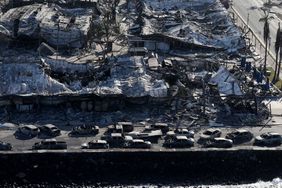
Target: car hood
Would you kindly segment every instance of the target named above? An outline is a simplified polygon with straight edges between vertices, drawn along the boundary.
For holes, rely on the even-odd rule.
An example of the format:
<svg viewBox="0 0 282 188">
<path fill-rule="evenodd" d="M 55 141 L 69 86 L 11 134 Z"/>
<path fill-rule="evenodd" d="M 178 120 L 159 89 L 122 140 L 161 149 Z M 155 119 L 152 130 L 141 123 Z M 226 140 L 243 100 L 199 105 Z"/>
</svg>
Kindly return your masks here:
<svg viewBox="0 0 282 188">
<path fill-rule="evenodd" d="M 88 143 L 84 143 L 80 145 L 82 146 L 80 147 L 88 147 Z"/>
<path fill-rule="evenodd" d="M 255 140 L 260 140 L 258 141 L 264 140 L 261 136 L 257 136 L 256 135 Z"/>
<path fill-rule="evenodd" d="M 211 138 L 211 136 L 209 135 L 202 134 L 201 133 L 200 138 L 205 139 Z"/>
</svg>

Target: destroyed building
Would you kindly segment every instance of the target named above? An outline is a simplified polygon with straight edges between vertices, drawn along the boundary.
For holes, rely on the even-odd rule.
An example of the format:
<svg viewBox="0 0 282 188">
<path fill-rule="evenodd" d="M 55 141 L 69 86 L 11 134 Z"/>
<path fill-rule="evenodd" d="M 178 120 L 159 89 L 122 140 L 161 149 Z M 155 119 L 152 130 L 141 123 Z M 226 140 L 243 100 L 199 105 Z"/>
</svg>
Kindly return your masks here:
<svg viewBox="0 0 282 188">
<path fill-rule="evenodd" d="M 190 1 L 169 0 L 155 1 L 143 0 L 145 1 L 136 1 L 137 3 L 133 3 L 130 5 L 138 10 L 142 10 L 142 13 L 136 15 L 135 22 L 131 22 L 130 31 L 134 31 L 133 35 L 138 27 L 143 39 L 148 40 L 158 41 L 159 45 L 155 45 L 151 43 L 147 43 L 146 47 L 150 50 L 156 48 L 162 51 L 167 52 L 178 49 L 189 51 L 195 49 L 209 50 L 213 51 L 220 50 L 225 50 L 232 53 L 243 48 L 245 44 L 240 31 L 232 22 L 228 15 L 227 11 L 218 0 Z"/>
<path fill-rule="evenodd" d="M 238 76 L 243 70 L 233 70 L 233 66 L 238 66 L 241 57 L 244 53 L 245 43 L 241 32 L 232 22 L 227 12 L 218 0 L 191 1 L 179 0 L 140 0 L 136 1 L 121 2 L 114 12 L 116 17 L 116 22 L 113 27 L 121 30 L 117 33 L 111 32 L 112 36 L 107 36 L 113 43 L 111 49 L 107 49 L 101 44 L 102 36 L 94 40 L 93 47 L 82 50 L 54 48 L 58 46 L 81 48 L 87 43 L 88 36 L 96 21 L 103 24 L 103 17 L 92 18 L 94 13 L 91 9 L 70 9 L 62 8 L 57 5 L 48 5 L 37 4 L 15 8 L 8 11 L 0 17 L 0 33 L 13 39 L 22 36 L 34 39 L 43 38 L 44 42 L 37 46 L 37 51 L 20 51 L 23 49 L 10 49 L 1 54 L 0 89 L 0 105 L 5 106 L 16 104 L 17 109 L 29 109 L 34 106 L 55 105 L 71 106 L 70 103 L 76 104 L 84 111 L 110 111 L 114 109 L 120 109 L 127 104 L 131 104 L 143 106 L 150 109 L 157 101 L 157 110 L 166 113 L 161 115 L 164 121 L 180 121 L 184 124 L 191 125 L 199 125 L 208 124 L 206 120 L 219 121 L 227 120 L 217 118 L 218 115 L 229 118 L 237 113 L 236 109 L 241 97 L 252 94 L 252 101 L 256 95 L 246 88 L 251 81 L 246 81 L 250 75 Z M 250 106 L 240 105 L 256 117 L 259 113 L 255 110 L 261 101 L 257 101 Z M 263 111 L 268 107 L 263 106 Z"/>
<path fill-rule="evenodd" d="M 15 38 L 28 38 L 32 40 L 37 39 L 41 39 L 45 41 L 49 44 L 54 46 L 67 47 L 80 48 L 84 46 L 87 42 L 89 33 L 93 26 L 92 27 L 93 10 L 91 9 L 77 8 L 73 9 L 61 8 L 60 6 L 53 4 L 34 4 L 21 7 L 14 8 L 9 10 L 0 16 L 0 33 L 8 37 Z"/>
</svg>

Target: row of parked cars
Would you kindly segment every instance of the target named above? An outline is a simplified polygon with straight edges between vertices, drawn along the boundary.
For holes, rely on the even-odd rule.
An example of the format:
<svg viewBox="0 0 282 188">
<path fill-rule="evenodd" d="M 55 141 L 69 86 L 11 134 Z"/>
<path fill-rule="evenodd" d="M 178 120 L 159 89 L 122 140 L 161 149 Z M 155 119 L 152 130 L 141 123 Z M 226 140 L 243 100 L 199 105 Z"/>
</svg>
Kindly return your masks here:
<svg viewBox="0 0 282 188">
<path fill-rule="evenodd" d="M 81 146 L 82 149 L 95 149 L 118 148 L 151 148 L 152 143 L 158 143 L 159 139 L 164 139 L 163 147 L 170 148 L 187 148 L 195 146 L 195 132 L 186 128 L 174 128 L 173 130 L 165 123 L 156 123 L 146 127 L 141 131 L 134 131 L 134 125 L 130 122 L 118 122 L 117 124 L 108 126 L 106 131 L 100 138 L 87 143 L 83 143 Z M 251 142 L 254 138 L 254 145 L 261 146 L 279 146 L 282 142 L 282 137 L 277 133 L 265 133 L 255 138 L 251 132 L 247 130 L 239 129 L 228 133 L 225 137 L 221 137 L 223 133 L 218 129 L 206 129 L 199 137 L 197 143 L 203 147 L 227 148 L 244 143 Z M 28 137 L 33 137 L 39 134 L 47 135 L 51 137 L 55 137 L 61 134 L 61 130 L 53 125 L 50 124 L 39 127 L 31 125 L 20 126 L 15 134 L 18 135 L 24 135 Z M 99 132 L 99 127 L 92 125 L 83 125 L 75 127 L 70 131 L 69 136 L 96 136 Z M 47 139 L 33 145 L 32 149 L 66 149 L 68 145 L 64 142 L 61 142 L 54 139 Z M 11 150 L 12 146 L 8 143 L 0 143 L 0 150 Z"/>
<path fill-rule="evenodd" d="M 250 142 L 254 139 L 253 145 L 258 146 L 274 147 L 281 145 L 282 141 L 282 137 L 280 134 L 272 132 L 264 133 L 254 138 L 253 134 L 249 130 L 239 129 L 231 132 L 227 134 L 225 138 L 221 137 L 221 131 L 217 129 L 208 129 L 201 134 L 199 139 L 197 143 L 206 148 L 229 148 L 233 146 L 245 143 Z M 102 140 L 96 140 L 86 143 L 82 145 L 82 149 L 94 149 L 114 147 L 133 148 L 151 148 L 151 141 L 147 140 L 151 137 L 144 137 L 143 135 L 144 131 L 141 135 L 134 133 L 130 132 L 127 134 L 116 133 L 112 133 L 109 135 L 102 136 Z M 193 147 L 195 143 L 193 131 L 187 131 L 187 129 L 177 129 L 174 131 L 169 131 L 165 134 L 164 139 L 163 147 L 170 148 L 186 148 Z M 140 139 L 143 137 L 144 139 Z"/>
<path fill-rule="evenodd" d="M 16 138 L 31 138 L 35 137 L 39 135 L 42 135 L 50 137 L 55 137 L 61 135 L 61 130 L 54 125 L 50 124 L 47 124 L 40 127 L 37 127 L 33 125 L 27 125 L 19 126 L 19 127 L 15 133 Z"/>
<path fill-rule="evenodd" d="M 48 149 L 54 150 L 57 149 L 67 149 L 67 145 L 66 142 L 62 141 L 58 141 L 55 139 L 45 139 L 40 142 L 35 143 L 32 147 L 33 150 Z M 12 150 L 12 146 L 11 144 L 6 142 L 1 142 L 0 140 L 0 150 L 3 151 L 8 151 Z"/>
<path fill-rule="evenodd" d="M 42 135 L 48 137 L 56 137 L 60 135 L 61 135 L 61 130 L 57 127 L 56 126 L 51 124 L 47 124 L 39 127 L 37 127 L 33 125 L 24 125 L 19 127 L 15 133 L 16 138 L 26 138 L 26 139 L 35 137 L 39 135 Z M 82 126 L 77 126 L 72 129 L 69 134 L 69 136 L 94 136 L 99 133 L 99 128 L 98 126 L 86 125 L 80 125 Z"/>
<path fill-rule="evenodd" d="M 225 136 L 225 138 L 221 137 L 222 132 L 218 129 L 208 129 L 202 133 L 199 138 L 198 143 L 203 145 L 203 147 L 211 147 L 228 148 L 234 146 L 232 145 L 237 145 L 245 143 L 250 142 L 254 139 L 253 145 L 257 146 L 261 146 L 272 147 L 281 145 L 282 141 L 282 137 L 281 135 L 277 133 L 271 132 L 264 133 L 254 138 L 254 136 L 250 131 L 242 129 L 238 129 L 229 133 Z"/>
<path fill-rule="evenodd" d="M 121 133 L 110 133 L 109 135 L 105 135 L 101 140 L 94 140 L 87 143 L 82 144 L 81 147 L 83 149 L 96 149 L 119 148 L 135 148 L 150 149 L 152 145 L 150 141 L 147 141 L 142 139 L 134 138 L 128 135 L 124 135 Z M 202 143 L 203 147 L 230 148 L 234 144 L 241 144 L 246 142 L 250 142 L 253 138 L 253 134 L 246 130 L 237 130 L 227 134 L 225 139 L 221 137 L 217 130 L 208 129 L 201 135 L 199 141 Z M 171 137 L 171 133 L 169 134 L 171 138 L 166 138 L 167 136 L 166 134 L 165 139 L 163 146 L 169 148 L 188 148 L 194 146 L 193 134 L 189 133 L 189 135 L 179 135 L 179 130 L 175 130 L 175 137 Z M 282 139 L 281 135 L 277 133 L 272 133 L 268 132 L 270 133 L 265 133 L 255 138 L 254 145 L 263 146 L 277 146 L 281 145 Z M 53 139 L 48 139 L 35 144 L 32 149 L 66 149 L 67 147 L 65 142 L 59 142 Z M 216 135 L 209 133 L 217 133 Z M 188 134 L 185 130 L 184 132 Z"/>
</svg>

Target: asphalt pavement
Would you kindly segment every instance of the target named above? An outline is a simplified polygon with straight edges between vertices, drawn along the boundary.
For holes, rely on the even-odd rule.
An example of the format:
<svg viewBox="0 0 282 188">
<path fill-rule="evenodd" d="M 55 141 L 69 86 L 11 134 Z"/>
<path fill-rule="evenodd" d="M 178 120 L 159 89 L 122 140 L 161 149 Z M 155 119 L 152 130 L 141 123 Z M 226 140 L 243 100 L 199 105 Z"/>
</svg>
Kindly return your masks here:
<svg viewBox="0 0 282 188">
<path fill-rule="evenodd" d="M 263 40 L 263 31 L 264 23 L 259 21 L 260 18 L 264 17 L 264 12 L 260 9 L 264 6 L 265 0 L 233 0 L 233 7 L 249 25 L 249 26 L 255 33 L 260 39 L 262 42 Z M 274 46 L 276 39 L 276 35 L 278 27 L 278 23 L 282 21 L 276 16 L 277 15 L 271 13 L 270 15 L 274 17 L 274 19 L 271 19 L 269 23 L 270 23 L 270 39 L 271 37 L 270 44 L 270 49 L 273 54 L 275 54 Z"/>
<path fill-rule="evenodd" d="M 228 133 L 238 128 L 250 130 L 248 131 L 252 132 L 256 136 L 260 135 L 267 132 L 276 132 L 282 134 L 282 116 L 281 118 L 282 112 L 281 108 L 277 108 L 281 104 L 280 102 L 273 106 L 273 111 L 275 115 L 268 123 L 266 126 L 257 126 L 235 127 L 216 127 L 222 131 L 221 137 L 225 137 L 227 133 Z M 42 139 L 35 137 L 31 139 L 23 140 L 15 138 L 14 133 L 17 129 L 17 125 L 9 128 L 9 131 L 2 128 L 0 130 L 0 141 L 8 142 L 12 144 L 13 148 L 11 152 L 35 152 L 39 151 L 32 151 L 31 149 L 35 142 L 40 142 Z M 56 140 L 61 141 L 65 141 L 68 146 L 68 150 L 59 150 L 65 152 L 85 152 L 86 150 L 81 150 L 81 144 L 94 140 L 100 139 L 106 130 L 106 128 L 101 128 L 99 134 L 95 136 L 79 137 L 72 137 L 68 136 L 69 130 L 65 129 L 65 127 L 60 127 L 62 131 L 60 136 L 56 137 Z M 153 143 L 151 149 L 125 149 L 121 148 L 102 150 L 87 150 L 90 151 L 134 151 L 138 150 L 147 151 L 159 151 L 182 150 L 186 151 L 203 150 L 211 150 L 206 148 L 202 148 L 198 143 L 196 143 L 202 133 L 207 129 L 212 127 L 206 126 L 208 127 L 202 127 L 199 131 L 197 130 L 194 138 L 195 140 L 195 146 L 191 148 L 183 149 L 167 149 L 161 146 L 165 140 L 160 139 L 158 143 Z M 245 149 L 282 149 L 282 144 L 281 146 L 268 148 L 269 147 L 263 147 L 253 146 L 254 138 L 252 141 L 248 142 L 238 145 L 234 145 L 230 150 Z M 140 131 L 145 127 L 135 127 L 135 131 Z M 39 152 L 46 152 L 46 150 L 43 150 Z M 213 150 L 214 148 L 210 148 Z"/>
<path fill-rule="evenodd" d="M 263 37 L 263 32 L 264 22 L 260 22 L 259 19 L 265 16 L 264 11 L 260 9 L 263 7 L 266 0 L 233 0 L 232 7 L 233 9 L 237 11 L 237 12 L 248 25 L 262 43 L 265 45 L 265 43 Z M 270 12 L 274 12 L 269 14 L 275 18 L 269 21 L 270 29 L 270 40 L 269 42 L 270 46 L 269 50 L 270 49 L 269 53 L 271 54 L 271 56 L 269 55 L 267 61 L 267 66 L 273 68 L 274 71 L 275 67 L 275 44 L 277 31 L 278 27 L 278 23 L 281 22 L 281 21 L 275 13 L 276 11 L 277 13 L 277 7 L 270 8 Z M 264 61 L 265 52 L 264 48 L 257 44 L 256 53 L 261 57 L 261 61 L 257 61 L 256 66 L 259 67 L 257 66 L 263 65 Z M 253 45 L 255 43 L 253 39 L 252 41 Z M 282 76 L 280 73 L 280 78 L 281 80 Z M 272 56 L 273 58 L 270 57 Z"/>
</svg>

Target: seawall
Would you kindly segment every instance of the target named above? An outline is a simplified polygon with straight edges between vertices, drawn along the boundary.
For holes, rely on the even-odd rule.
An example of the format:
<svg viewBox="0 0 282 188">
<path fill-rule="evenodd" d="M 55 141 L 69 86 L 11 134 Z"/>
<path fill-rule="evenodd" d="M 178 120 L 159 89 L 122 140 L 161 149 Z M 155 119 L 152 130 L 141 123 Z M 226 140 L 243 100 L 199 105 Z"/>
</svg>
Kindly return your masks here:
<svg viewBox="0 0 282 188">
<path fill-rule="evenodd" d="M 30 151 L 22 153 L 9 152 L 0 154 L 0 173 L 1 181 L 8 182 L 51 182 L 55 183 L 78 182 L 82 181 L 89 182 L 91 181 L 123 183 L 136 183 L 140 182 L 163 183 L 176 182 L 183 183 L 188 182 L 197 184 L 197 182 L 205 183 L 233 183 L 255 181 L 260 180 L 268 180 L 277 177 L 282 177 L 282 150 L 270 149 L 242 149 L 238 150 L 234 149 L 226 150 L 221 150 L 213 149 L 211 150 L 203 150 L 175 151 L 171 150 L 163 151 L 146 151 L 136 150 L 132 151 L 128 150 L 95 151 L 77 152 L 64 151 L 36 152 Z"/>
</svg>

